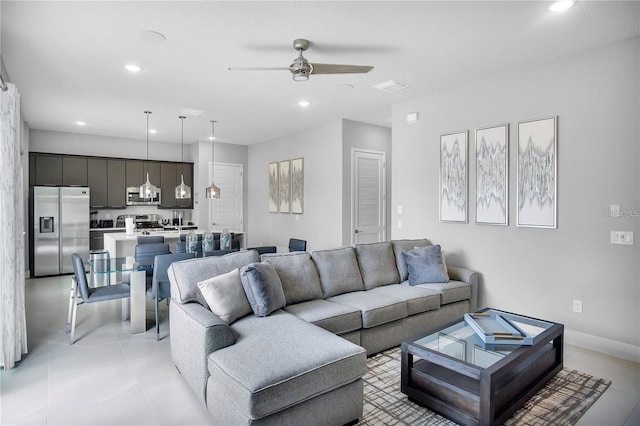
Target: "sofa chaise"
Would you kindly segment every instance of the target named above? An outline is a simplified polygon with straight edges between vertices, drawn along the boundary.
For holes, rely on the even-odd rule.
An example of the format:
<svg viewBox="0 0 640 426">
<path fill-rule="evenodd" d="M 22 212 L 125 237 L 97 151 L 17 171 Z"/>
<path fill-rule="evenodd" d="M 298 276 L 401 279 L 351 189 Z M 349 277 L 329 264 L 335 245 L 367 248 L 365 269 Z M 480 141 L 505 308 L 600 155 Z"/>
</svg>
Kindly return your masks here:
<svg viewBox="0 0 640 426">
<path fill-rule="evenodd" d="M 267 424 L 290 425 L 313 424 L 339 425 L 356 421 L 363 414 L 363 375 L 367 372 L 366 357 L 399 344 L 410 337 L 459 319 L 466 313 L 477 309 L 478 273 L 451 265 L 444 266 L 445 277 L 437 283 L 429 283 L 409 255 L 417 251 L 420 262 L 434 260 L 421 252 L 437 248 L 424 238 L 357 245 L 337 249 L 306 252 L 265 254 L 260 257 L 254 250 L 173 263 L 169 269 L 172 299 L 170 306 L 171 354 L 177 368 L 212 415 L 215 424 Z M 445 265 L 436 261 L 436 269 Z"/>
</svg>

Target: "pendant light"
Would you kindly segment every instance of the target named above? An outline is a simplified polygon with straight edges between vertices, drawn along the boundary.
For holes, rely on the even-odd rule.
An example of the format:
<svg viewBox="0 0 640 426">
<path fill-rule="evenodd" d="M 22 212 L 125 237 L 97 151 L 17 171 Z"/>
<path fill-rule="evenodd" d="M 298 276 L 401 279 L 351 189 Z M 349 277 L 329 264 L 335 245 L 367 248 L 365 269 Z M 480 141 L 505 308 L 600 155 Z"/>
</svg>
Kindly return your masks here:
<svg viewBox="0 0 640 426">
<path fill-rule="evenodd" d="M 183 164 L 181 164 L 181 183 L 175 189 L 175 199 L 191 199 L 191 187 L 190 187 L 184 183 L 183 170 Z M 181 147 L 182 161 L 184 164 L 184 148 L 183 150 L 184 142 L 184 122 L 185 116 L 178 116 L 182 123 L 182 136 Z"/>
<path fill-rule="evenodd" d="M 220 188 L 216 186 L 212 179 L 212 182 L 210 186 L 206 188 L 206 199 L 220 199 Z M 214 143 L 215 139 L 214 126 L 215 121 L 211 119 L 211 123 L 212 128 L 211 132 L 211 136 L 210 138 L 212 142 L 211 147 L 212 157 L 211 155 L 212 170 L 213 173 L 214 155 Z"/>
<path fill-rule="evenodd" d="M 140 196 L 144 199 L 151 199 L 156 197 L 158 190 L 158 188 L 150 182 L 148 170 L 147 169 L 146 176 L 146 182 L 140 186 L 139 190 Z M 144 111 L 147 117 L 146 146 L 146 157 L 149 161 L 149 115 L 153 112 L 149 111 Z"/>
</svg>

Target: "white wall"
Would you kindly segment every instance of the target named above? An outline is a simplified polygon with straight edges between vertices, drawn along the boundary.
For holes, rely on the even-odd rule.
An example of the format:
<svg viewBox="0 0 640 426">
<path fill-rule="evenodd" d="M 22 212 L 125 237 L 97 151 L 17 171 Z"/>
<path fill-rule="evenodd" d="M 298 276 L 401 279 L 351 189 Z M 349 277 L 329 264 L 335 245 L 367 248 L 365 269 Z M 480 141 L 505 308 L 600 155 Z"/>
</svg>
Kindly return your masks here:
<svg viewBox="0 0 640 426">
<path fill-rule="evenodd" d="M 308 240 L 307 250 L 338 247 L 342 244 L 342 124 L 341 120 L 335 120 L 323 126 L 262 143 L 249 146 L 248 157 L 248 167 L 245 173 L 248 177 L 248 184 L 245 188 L 248 194 L 248 217 L 245 228 L 247 235 L 247 246 L 274 245 L 286 247 L 290 237 Z M 268 213 L 268 163 L 273 162 L 304 157 L 304 214 L 299 214 Z"/>
<path fill-rule="evenodd" d="M 639 61 L 640 41 L 636 38 L 553 62 L 461 86 L 396 105 L 393 110 L 393 222 L 402 217 L 405 228 L 393 230 L 392 238 L 425 237 L 443 246 L 449 263 L 463 265 L 481 272 L 480 306 L 490 306 L 564 323 L 568 330 L 567 341 L 589 340 L 594 348 L 638 360 L 640 352 L 639 234 L 640 182 L 639 122 L 640 112 Z M 558 157 L 558 229 L 516 227 L 516 150 L 518 121 L 553 116 L 559 116 Z M 475 225 L 475 128 L 510 123 L 509 226 Z M 469 128 L 469 224 L 439 223 L 439 138 L 441 134 Z M 610 245 L 610 230 L 634 231 L 634 246 Z M 611 204 L 619 204 L 623 210 L 637 215 L 620 218 L 607 217 L 604 213 Z M 410 125 L 405 122 L 406 113 L 419 111 L 420 122 Z M 583 314 L 572 313 L 572 299 L 583 300 Z M 400 203 L 405 213 L 401 217 L 394 212 Z"/>
</svg>

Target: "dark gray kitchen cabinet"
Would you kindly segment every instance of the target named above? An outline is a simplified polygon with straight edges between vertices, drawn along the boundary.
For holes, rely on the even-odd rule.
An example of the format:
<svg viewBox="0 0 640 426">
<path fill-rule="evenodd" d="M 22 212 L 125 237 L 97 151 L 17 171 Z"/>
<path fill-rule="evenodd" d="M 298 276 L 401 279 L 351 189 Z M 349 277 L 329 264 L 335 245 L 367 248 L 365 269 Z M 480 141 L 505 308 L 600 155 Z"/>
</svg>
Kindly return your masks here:
<svg viewBox="0 0 640 426">
<path fill-rule="evenodd" d="M 96 159 L 90 158 L 87 160 L 88 172 L 88 185 L 90 188 L 90 206 L 93 208 L 108 208 L 108 203 L 107 187 L 108 183 L 107 164 L 107 159 Z"/>
<path fill-rule="evenodd" d="M 162 195 L 160 208 L 193 208 L 193 165 L 190 163 L 161 163 L 161 193 Z M 181 175 L 184 175 L 184 183 L 192 188 L 192 198 L 188 199 L 175 199 L 175 189 L 181 182 Z"/>
<path fill-rule="evenodd" d="M 189 199 L 176 199 L 177 206 L 181 208 L 193 208 L 193 199 L 194 195 L 193 182 L 193 165 L 188 163 L 182 163 L 177 165 L 176 176 L 176 186 L 180 184 L 181 180 L 181 175 L 183 175 L 185 184 L 192 188 L 192 197 Z M 174 197 L 175 195 L 175 186 L 174 188 Z"/>
<path fill-rule="evenodd" d="M 78 157 L 64 156 L 62 159 L 62 177 L 63 185 L 74 186 L 88 186 L 88 159 L 84 157 Z"/>
<path fill-rule="evenodd" d="M 125 165 L 125 160 L 111 159 L 95 159 L 91 158 L 87 160 L 88 162 L 88 184 L 90 188 L 90 204 L 92 208 L 126 208 Z"/>
<path fill-rule="evenodd" d="M 126 208 L 126 180 L 125 176 L 126 170 L 125 160 L 109 159 L 107 162 L 107 198 L 109 207 L 114 208 Z"/>
<path fill-rule="evenodd" d="M 161 178 L 161 163 L 153 161 L 135 160 L 126 160 L 126 187 L 138 187 L 146 182 L 147 173 L 149 173 L 149 179 L 152 184 L 158 186 Z"/>
<path fill-rule="evenodd" d="M 33 185 L 48 185 L 52 186 L 63 185 L 63 159 L 61 156 L 47 155 L 35 155 L 34 168 L 35 172 Z"/>
</svg>

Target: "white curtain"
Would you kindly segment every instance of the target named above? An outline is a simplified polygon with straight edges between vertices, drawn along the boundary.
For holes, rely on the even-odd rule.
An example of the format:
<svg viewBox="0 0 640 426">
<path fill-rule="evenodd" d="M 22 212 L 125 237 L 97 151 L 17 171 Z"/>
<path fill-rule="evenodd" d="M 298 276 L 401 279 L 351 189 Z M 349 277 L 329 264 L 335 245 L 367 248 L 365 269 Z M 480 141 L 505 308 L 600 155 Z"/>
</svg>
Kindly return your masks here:
<svg viewBox="0 0 640 426">
<path fill-rule="evenodd" d="M 0 365 L 6 369 L 12 368 L 27 351 L 25 304 L 24 200 L 20 134 L 21 127 L 20 114 L 20 97 L 15 85 L 8 83 L 8 90 L 0 92 L 0 138 L 2 143 L 0 153 L 0 322 L 1 327 L 0 342 Z"/>
</svg>

